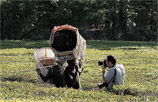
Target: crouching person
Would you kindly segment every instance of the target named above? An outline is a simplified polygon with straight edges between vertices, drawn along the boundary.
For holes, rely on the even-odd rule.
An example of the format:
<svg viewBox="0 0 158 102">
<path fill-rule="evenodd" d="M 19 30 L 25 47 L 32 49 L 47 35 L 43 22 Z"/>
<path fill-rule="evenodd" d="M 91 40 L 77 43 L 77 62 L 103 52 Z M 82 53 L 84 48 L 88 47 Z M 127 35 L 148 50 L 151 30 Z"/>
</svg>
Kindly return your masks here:
<svg viewBox="0 0 158 102">
<path fill-rule="evenodd" d="M 46 76 L 44 76 L 39 68 L 36 68 L 36 71 L 43 81 L 46 82 L 49 80 L 49 83 L 52 84 L 53 84 L 57 87 L 64 87 L 66 85 L 64 77 L 64 73 L 62 72 L 64 72 L 64 68 L 59 66 L 60 65 L 56 65 L 52 67 L 46 67 L 48 70 L 48 74 L 47 72 Z"/>
<path fill-rule="evenodd" d="M 124 66 L 121 64 L 116 64 L 116 58 L 114 56 L 111 55 L 107 56 L 107 57 L 102 64 L 102 73 L 103 83 L 98 85 L 99 88 L 106 87 L 106 91 L 110 91 L 110 90 L 113 86 L 114 85 L 120 85 L 124 83 L 124 79 L 125 71 Z M 106 75 L 105 70 L 106 67 L 110 68 L 109 69 L 108 73 Z"/>
<path fill-rule="evenodd" d="M 38 77 L 38 83 L 40 84 L 47 83 L 51 84 L 55 84 L 56 87 L 64 87 L 66 84 L 64 78 L 64 73 L 65 67 L 63 66 L 61 67 L 57 61 L 55 59 L 55 55 L 53 51 L 52 52 L 51 48 L 41 48 L 37 50 L 34 54 L 36 61 L 36 70 Z"/>
</svg>

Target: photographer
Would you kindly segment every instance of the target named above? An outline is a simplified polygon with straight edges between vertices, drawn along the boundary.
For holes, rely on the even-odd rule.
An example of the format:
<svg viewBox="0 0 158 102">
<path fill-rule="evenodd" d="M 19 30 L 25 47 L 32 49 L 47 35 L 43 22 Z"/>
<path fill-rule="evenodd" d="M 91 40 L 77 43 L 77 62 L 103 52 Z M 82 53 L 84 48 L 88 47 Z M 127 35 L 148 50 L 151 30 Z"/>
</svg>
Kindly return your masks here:
<svg viewBox="0 0 158 102">
<path fill-rule="evenodd" d="M 114 85 L 119 85 L 124 83 L 124 76 L 125 72 L 124 67 L 122 64 L 116 64 L 116 58 L 114 56 L 110 55 L 102 62 L 100 60 L 98 63 L 100 66 L 102 63 L 102 71 L 103 83 L 98 85 L 99 88 L 106 87 L 107 87 L 108 92 L 113 86 Z M 105 72 L 105 68 L 108 67 L 109 69 L 108 73 L 106 75 Z"/>
</svg>

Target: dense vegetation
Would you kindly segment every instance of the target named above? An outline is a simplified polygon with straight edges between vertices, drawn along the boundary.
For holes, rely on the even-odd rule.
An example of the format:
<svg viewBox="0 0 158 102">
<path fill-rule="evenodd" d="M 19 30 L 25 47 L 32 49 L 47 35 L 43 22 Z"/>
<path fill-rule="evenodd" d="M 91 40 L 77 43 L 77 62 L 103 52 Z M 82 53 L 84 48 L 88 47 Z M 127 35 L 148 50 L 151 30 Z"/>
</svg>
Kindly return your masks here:
<svg viewBox="0 0 158 102">
<path fill-rule="evenodd" d="M 139 101 L 158 101 L 158 68 L 157 70 L 158 62 L 158 47 L 156 43 L 152 42 L 143 42 L 111 41 L 87 41 L 87 48 L 86 53 L 85 62 L 91 60 L 104 59 L 107 55 L 111 54 L 117 56 L 117 62 L 125 65 L 126 71 L 125 80 L 125 84 L 121 86 L 114 86 L 113 92 L 109 93 L 105 92 L 104 89 L 98 89 L 96 85 L 102 82 L 102 75 L 101 71 L 100 66 L 97 65 L 97 61 L 90 62 L 88 63 L 84 63 L 84 70 L 82 74 L 81 73 L 81 78 L 82 90 L 78 90 L 66 88 L 57 88 L 52 85 L 37 85 L 37 77 L 36 72 L 29 72 L 23 73 L 22 70 L 34 69 L 36 67 L 33 53 L 39 48 L 44 47 L 49 47 L 49 41 L 44 40 L 40 41 L 5 40 L 1 42 L 1 49 L 0 54 L 1 58 L 0 65 L 0 101 L 25 101 L 30 102 L 35 101 L 42 102 L 40 101 L 49 102 L 55 101 L 66 102 L 72 101 L 75 102 L 93 102 L 104 101 L 108 102 Z"/>
<path fill-rule="evenodd" d="M 48 41 L 50 33 L 54 26 L 68 24 L 78 27 L 80 31 L 84 38 L 89 39 L 96 39 L 121 40 L 130 40 L 153 41 L 157 41 L 157 30 L 158 14 L 157 10 L 158 0 L 36 0 L 1 0 L 0 6 L 1 8 L 1 39 L 34 39 L 32 40 L 47 39 Z"/>
</svg>

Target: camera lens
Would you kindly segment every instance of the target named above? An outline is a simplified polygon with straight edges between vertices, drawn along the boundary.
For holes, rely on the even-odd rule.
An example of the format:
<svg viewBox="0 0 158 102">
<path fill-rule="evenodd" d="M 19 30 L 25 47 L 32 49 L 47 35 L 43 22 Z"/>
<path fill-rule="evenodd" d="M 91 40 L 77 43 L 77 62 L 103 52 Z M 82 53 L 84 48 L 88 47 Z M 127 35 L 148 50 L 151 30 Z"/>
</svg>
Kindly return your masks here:
<svg viewBox="0 0 158 102">
<path fill-rule="evenodd" d="M 98 65 L 102 65 L 103 63 L 103 61 L 98 61 Z"/>
<path fill-rule="evenodd" d="M 106 60 L 104 60 L 104 67 L 106 67 Z"/>
</svg>

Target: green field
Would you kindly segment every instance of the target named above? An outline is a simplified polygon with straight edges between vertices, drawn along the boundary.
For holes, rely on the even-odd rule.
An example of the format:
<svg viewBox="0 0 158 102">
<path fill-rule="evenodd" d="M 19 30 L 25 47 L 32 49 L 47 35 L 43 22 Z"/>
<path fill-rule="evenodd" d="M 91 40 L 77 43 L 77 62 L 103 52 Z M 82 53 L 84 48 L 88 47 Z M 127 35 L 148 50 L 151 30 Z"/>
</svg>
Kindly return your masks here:
<svg viewBox="0 0 158 102">
<path fill-rule="evenodd" d="M 1 42 L 0 49 L 0 55 L 1 59 L 0 64 L 0 101 L 7 101 L 5 102 L 12 101 L 25 101 L 29 102 L 36 101 L 40 102 L 41 101 L 47 102 L 51 101 L 60 102 L 96 102 L 101 101 L 99 102 L 105 101 L 109 102 L 138 101 L 158 101 L 158 46 L 156 42 L 142 42 L 120 41 L 87 41 L 87 47 L 85 61 L 103 59 L 108 55 L 112 54 L 116 56 L 118 65 L 121 62 L 125 67 L 126 72 L 125 77 L 125 81 L 124 85 L 119 86 L 115 86 L 112 92 L 108 93 L 104 91 L 106 89 L 98 89 L 96 85 L 102 82 L 102 74 L 100 66 L 97 65 L 97 61 L 90 62 L 88 63 L 84 63 L 84 70 L 81 76 L 81 80 L 82 90 L 78 90 L 67 88 L 57 88 L 52 85 L 37 85 L 37 77 L 36 72 L 32 71 L 33 72 L 20 72 L 23 70 L 35 69 L 36 65 L 35 66 L 34 52 L 38 49 L 42 47 L 49 47 L 49 41 L 44 40 L 40 41 L 27 41 L 15 40 L 17 41 L 10 40 L 6 40 Z"/>
</svg>

